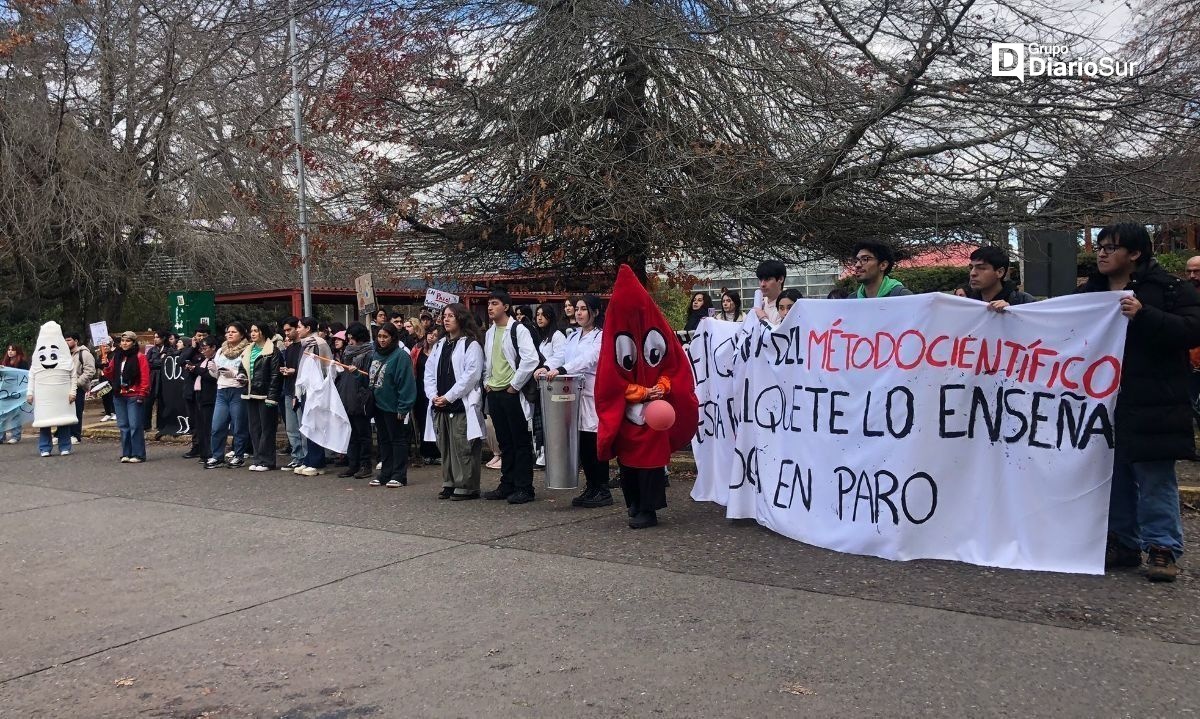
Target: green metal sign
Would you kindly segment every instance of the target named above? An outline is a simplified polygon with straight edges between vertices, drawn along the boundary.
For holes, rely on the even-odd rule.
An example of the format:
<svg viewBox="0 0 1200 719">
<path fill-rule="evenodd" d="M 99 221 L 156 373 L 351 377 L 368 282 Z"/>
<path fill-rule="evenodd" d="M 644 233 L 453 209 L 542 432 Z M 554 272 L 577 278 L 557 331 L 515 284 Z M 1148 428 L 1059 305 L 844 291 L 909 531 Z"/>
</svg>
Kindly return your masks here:
<svg viewBox="0 0 1200 719">
<path fill-rule="evenodd" d="M 216 319 L 215 306 L 215 294 L 210 291 L 205 292 L 173 292 L 168 294 L 168 316 L 170 320 L 170 329 L 179 334 L 187 336 L 193 334 L 199 324 L 207 324 L 211 326 Z"/>
</svg>

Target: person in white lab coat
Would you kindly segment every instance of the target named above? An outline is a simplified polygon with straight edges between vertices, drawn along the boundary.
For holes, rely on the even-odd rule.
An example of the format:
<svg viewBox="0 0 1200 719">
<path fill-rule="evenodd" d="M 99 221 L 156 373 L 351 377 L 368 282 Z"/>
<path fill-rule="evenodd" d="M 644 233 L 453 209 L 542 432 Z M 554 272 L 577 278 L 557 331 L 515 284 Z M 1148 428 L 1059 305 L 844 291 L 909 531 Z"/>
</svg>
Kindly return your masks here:
<svg viewBox="0 0 1200 719">
<path fill-rule="evenodd" d="M 539 304 L 534 313 L 534 320 L 541 338 L 539 352 L 542 362 L 539 368 L 551 369 L 562 366 L 567 338 L 564 330 L 559 304 L 551 302 Z M 535 466 L 545 467 L 545 446 L 543 424 L 543 409 L 538 402 L 535 406 L 534 419 Z"/>
<path fill-rule="evenodd" d="M 471 313 L 462 303 L 453 303 L 443 310 L 442 324 L 446 334 L 434 347 L 426 363 L 423 380 L 426 394 L 430 399 L 424 441 L 436 441 L 442 460 L 442 488 L 439 498 L 457 501 L 480 498 L 481 451 L 484 434 L 481 379 L 485 363 L 482 345 L 482 334 Z"/>
<path fill-rule="evenodd" d="M 586 486 L 583 492 L 572 501 L 573 506 L 591 508 L 613 505 L 613 498 L 608 487 L 609 463 L 598 461 L 596 439 L 599 424 L 594 395 L 597 365 L 599 358 L 603 333 L 600 300 L 591 294 L 578 299 L 575 308 L 575 317 L 579 330 L 567 338 L 561 367 L 537 370 L 540 376 L 551 379 L 560 374 L 581 375 L 583 379 L 580 401 L 580 420 L 579 443 L 580 464 L 586 479 Z"/>
</svg>

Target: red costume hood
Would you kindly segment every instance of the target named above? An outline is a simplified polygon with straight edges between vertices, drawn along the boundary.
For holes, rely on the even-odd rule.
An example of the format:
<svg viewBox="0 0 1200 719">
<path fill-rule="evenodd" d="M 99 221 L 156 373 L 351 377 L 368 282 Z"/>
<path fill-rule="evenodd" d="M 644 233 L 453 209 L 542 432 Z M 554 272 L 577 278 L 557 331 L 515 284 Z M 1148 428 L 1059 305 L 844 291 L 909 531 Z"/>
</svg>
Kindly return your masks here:
<svg viewBox="0 0 1200 719">
<path fill-rule="evenodd" d="M 624 466 L 649 469 L 667 466 L 672 452 L 687 446 L 696 432 L 698 421 L 698 405 L 690 362 L 681 344 L 658 307 L 628 266 L 621 265 L 606 314 L 595 386 L 595 397 L 599 423 L 597 441 L 598 456 L 602 461 L 616 457 Z M 670 390 L 665 399 L 676 411 L 676 423 L 667 431 L 656 431 L 627 417 L 627 407 L 634 406 L 626 400 L 626 390 L 631 385 L 653 388 L 664 375 L 670 380 Z"/>
</svg>

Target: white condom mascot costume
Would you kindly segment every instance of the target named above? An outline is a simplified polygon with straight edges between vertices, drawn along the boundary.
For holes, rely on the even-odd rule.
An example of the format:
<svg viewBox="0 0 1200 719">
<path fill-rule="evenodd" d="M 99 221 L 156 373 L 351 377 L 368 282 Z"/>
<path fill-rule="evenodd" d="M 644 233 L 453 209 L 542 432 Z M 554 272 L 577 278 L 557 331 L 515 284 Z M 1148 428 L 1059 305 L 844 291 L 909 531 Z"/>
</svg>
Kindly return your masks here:
<svg viewBox="0 0 1200 719">
<path fill-rule="evenodd" d="M 33 398 L 34 420 L 32 424 L 33 428 L 56 427 L 77 424 L 77 420 L 74 403 L 69 400 L 73 389 L 71 380 L 73 358 L 59 324 L 52 321 L 42 325 L 36 343 L 36 348 L 31 359 L 29 375 L 29 393 Z"/>
</svg>

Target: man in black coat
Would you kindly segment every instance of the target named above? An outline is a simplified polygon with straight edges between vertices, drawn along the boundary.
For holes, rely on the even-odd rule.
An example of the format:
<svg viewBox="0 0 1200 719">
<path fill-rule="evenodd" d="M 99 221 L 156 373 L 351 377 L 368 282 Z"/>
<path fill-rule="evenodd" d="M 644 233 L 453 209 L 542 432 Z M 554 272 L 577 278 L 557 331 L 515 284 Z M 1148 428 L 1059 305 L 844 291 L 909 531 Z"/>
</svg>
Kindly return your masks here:
<svg viewBox="0 0 1200 719">
<path fill-rule="evenodd" d="M 1111 492 L 1106 567 L 1141 566 L 1143 548 L 1149 555 L 1148 578 L 1152 581 L 1173 581 L 1179 572 L 1176 562 L 1183 550 L 1182 531 L 1175 461 L 1192 457 L 1195 449 L 1189 395 L 1189 348 L 1200 345 L 1200 294 L 1192 285 L 1166 272 L 1153 258 L 1150 238 L 1145 227 L 1131 222 L 1107 226 L 1098 234 L 1097 271 L 1079 291 L 1085 292 L 1127 290 L 1135 294 L 1120 300 L 1122 314 L 1129 318 L 1120 389 L 1115 410 L 1116 447 Z"/>
</svg>

